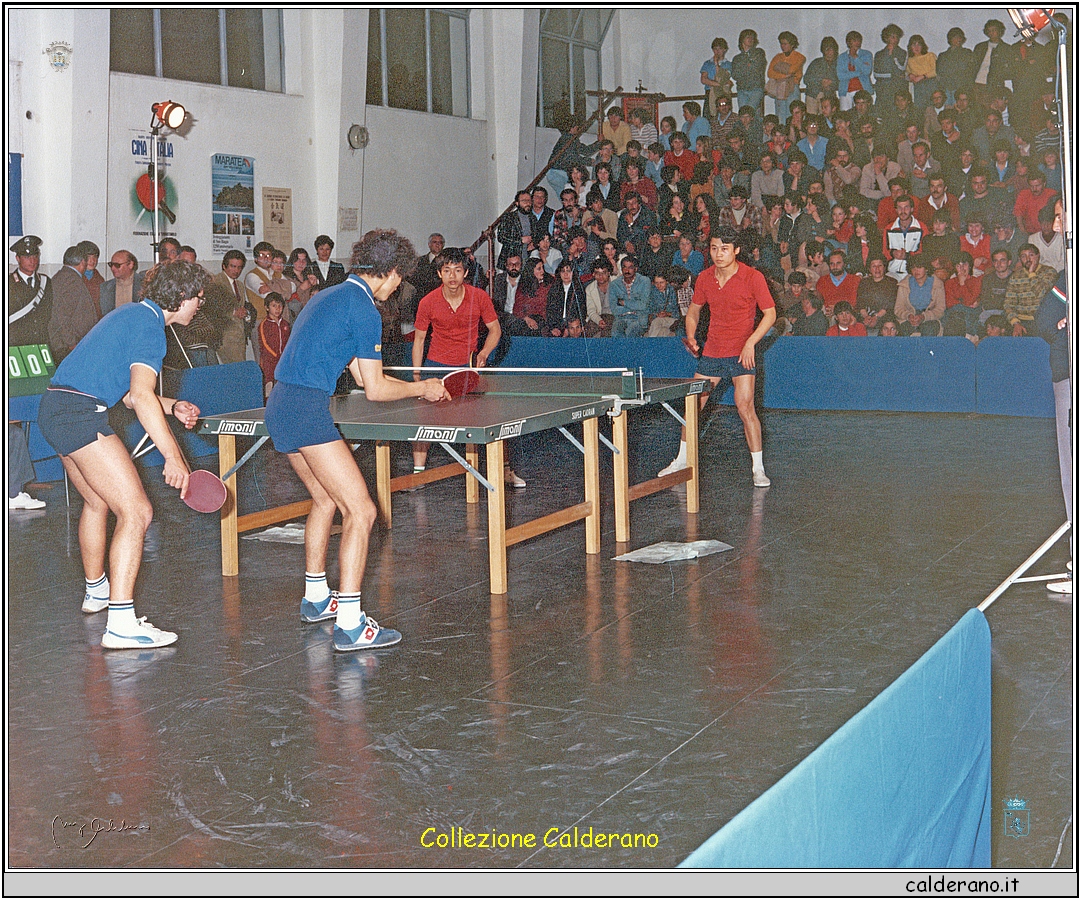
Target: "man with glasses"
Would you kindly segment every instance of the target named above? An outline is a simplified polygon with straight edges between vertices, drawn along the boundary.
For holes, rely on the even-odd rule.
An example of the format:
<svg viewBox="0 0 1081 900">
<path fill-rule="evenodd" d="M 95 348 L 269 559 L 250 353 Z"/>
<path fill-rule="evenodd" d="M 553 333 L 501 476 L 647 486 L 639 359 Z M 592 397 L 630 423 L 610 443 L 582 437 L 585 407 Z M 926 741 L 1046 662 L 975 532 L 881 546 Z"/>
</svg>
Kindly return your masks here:
<svg viewBox="0 0 1081 900">
<path fill-rule="evenodd" d="M 196 424 L 200 411 L 193 403 L 157 396 L 157 380 L 166 350 L 165 327 L 189 324 L 201 305 L 209 277 L 199 266 L 181 261 L 159 265 L 147 285 L 147 298 L 123 306 L 102 319 L 59 365 L 41 401 L 37 420 L 42 434 L 60 456 L 66 473 L 84 500 L 78 532 L 86 585 L 82 609 L 88 615 L 108 610 L 102 649 L 151 649 L 175 643 L 177 634 L 158 629 L 135 616 L 133 596 L 146 534 L 154 512 L 126 447 L 109 425 L 108 409 L 121 401 L 133 411 L 165 459 L 163 475 L 167 485 L 178 489 L 182 500 L 187 494 L 189 469 L 165 418 L 172 414 L 189 430 Z M 110 512 L 115 518 L 107 576 L 105 562 Z"/>
<path fill-rule="evenodd" d="M 102 314 L 105 315 L 117 308 L 142 299 L 140 295 L 144 274 L 138 270 L 138 261 L 134 254 L 127 250 L 118 250 L 112 256 L 108 266 L 113 277 L 102 285 L 100 299 Z"/>
</svg>

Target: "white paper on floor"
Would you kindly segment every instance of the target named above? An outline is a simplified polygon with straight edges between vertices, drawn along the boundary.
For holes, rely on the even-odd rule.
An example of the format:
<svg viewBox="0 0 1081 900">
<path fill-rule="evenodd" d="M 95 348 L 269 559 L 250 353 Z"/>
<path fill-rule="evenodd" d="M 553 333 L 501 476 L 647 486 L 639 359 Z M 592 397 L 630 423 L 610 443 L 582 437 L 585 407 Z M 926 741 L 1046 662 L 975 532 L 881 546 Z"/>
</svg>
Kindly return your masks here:
<svg viewBox="0 0 1081 900">
<path fill-rule="evenodd" d="M 244 535 L 244 539 L 249 540 L 296 544 L 304 544 L 304 523 L 292 523 L 284 526 L 270 528 L 252 535 Z"/>
<path fill-rule="evenodd" d="M 693 559 L 732 549 L 730 545 L 713 539 L 689 542 L 661 542 L 615 557 L 615 561 L 641 562 L 656 564 Z"/>
</svg>

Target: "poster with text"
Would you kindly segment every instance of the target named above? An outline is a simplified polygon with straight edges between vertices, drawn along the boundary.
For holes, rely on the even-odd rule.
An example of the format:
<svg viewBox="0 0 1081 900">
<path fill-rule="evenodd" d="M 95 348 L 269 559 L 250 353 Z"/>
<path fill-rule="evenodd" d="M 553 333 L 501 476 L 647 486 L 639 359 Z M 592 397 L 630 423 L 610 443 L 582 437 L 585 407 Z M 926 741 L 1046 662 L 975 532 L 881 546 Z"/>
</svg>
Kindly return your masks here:
<svg viewBox="0 0 1081 900">
<path fill-rule="evenodd" d="M 132 225 L 132 235 L 153 241 L 155 180 L 152 156 L 153 136 L 145 131 L 133 129 L 130 144 L 132 167 L 129 191 L 129 201 Z M 175 145 L 169 138 L 158 136 L 158 175 L 157 179 L 158 213 L 158 230 L 159 240 L 167 236 L 175 237 L 178 229 L 177 220 L 181 207 L 176 187 L 169 173 L 174 160 Z M 137 252 L 137 256 L 150 258 L 150 254 Z"/>
<path fill-rule="evenodd" d="M 240 249 L 250 256 L 255 236 L 254 161 L 253 157 L 225 154 L 213 154 L 212 159 L 212 243 L 214 256 L 220 256 L 231 249 Z"/>
<path fill-rule="evenodd" d="M 291 189 L 284 188 L 262 187 L 263 222 L 263 239 L 288 255 L 293 247 L 291 212 Z"/>
</svg>

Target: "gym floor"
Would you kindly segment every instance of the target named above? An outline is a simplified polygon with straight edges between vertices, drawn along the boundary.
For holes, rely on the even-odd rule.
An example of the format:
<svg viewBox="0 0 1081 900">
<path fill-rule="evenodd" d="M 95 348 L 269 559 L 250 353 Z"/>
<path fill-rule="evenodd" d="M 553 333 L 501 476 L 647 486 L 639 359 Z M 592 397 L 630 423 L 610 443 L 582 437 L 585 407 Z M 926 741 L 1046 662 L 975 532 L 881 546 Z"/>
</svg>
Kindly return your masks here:
<svg viewBox="0 0 1081 900">
<path fill-rule="evenodd" d="M 378 653 L 334 654 L 327 624 L 306 627 L 297 617 L 304 571 L 301 545 L 241 539 L 239 578 L 221 578 L 218 518 L 191 512 L 147 470 L 158 530 L 140 574 L 136 613 L 181 636 L 176 646 L 155 651 L 101 651 L 105 614 L 82 616 L 77 497 L 66 507 L 62 483 L 39 492 L 48 508 L 8 516 L 8 864 L 16 868 L 669 867 L 678 863 L 892 682 L 1063 523 L 1052 420 L 965 415 L 764 412 L 770 490 L 754 490 L 738 417 L 721 407 L 704 424 L 702 512 L 688 518 L 683 492 L 667 490 L 632 505 L 632 543 L 614 544 L 609 461 L 601 462 L 604 508 L 602 554 L 586 558 L 580 523 L 510 549 L 508 595 L 488 593 L 485 508 L 466 508 L 460 478 L 394 496 L 394 528 L 374 530 L 365 582 L 365 609 L 405 635 L 399 647 Z M 987 611 L 993 638 L 992 858 L 996 867 L 1073 867 L 1073 605 L 1035 583 L 1014 586 Z M 518 471 L 529 487 L 508 497 L 508 525 L 559 507 L 580 487 L 580 458 L 560 435 L 522 438 Z M 452 831 L 541 833 L 573 827 L 656 835 L 656 847 L 631 849 L 425 848 L 421 842 Z M 240 474 L 241 512 L 304 497 L 284 458 L 264 449 Z M 653 475 L 676 451 L 676 427 L 662 411 L 646 410 L 632 421 L 632 481 Z M 653 565 L 612 561 L 612 556 L 659 540 L 720 539 L 735 548 L 691 562 Z M 1017 794 L 1029 800 L 1031 833 L 1016 839 L 1003 836 L 1001 800 Z M 1033 572 L 1063 572 L 1068 549 L 1061 541 Z M 356 454 L 370 482 L 374 466 L 370 444 Z M 95 834 L 94 818 L 125 828 Z M 394 461 L 405 471 L 409 448 L 397 447 Z M 337 583 L 333 540 L 329 581 Z"/>
</svg>

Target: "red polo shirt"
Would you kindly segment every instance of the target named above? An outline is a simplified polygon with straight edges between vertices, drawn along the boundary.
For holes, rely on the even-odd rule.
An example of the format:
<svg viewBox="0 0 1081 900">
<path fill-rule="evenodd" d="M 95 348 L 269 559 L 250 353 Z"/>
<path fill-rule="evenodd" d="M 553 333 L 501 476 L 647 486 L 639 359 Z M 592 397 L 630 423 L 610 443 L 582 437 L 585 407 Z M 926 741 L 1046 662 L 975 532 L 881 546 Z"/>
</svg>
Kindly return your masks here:
<svg viewBox="0 0 1081 900">
<path fill-rule="evenodd" d="M 470 354 L 475 350 L 479 333 L 478 322 L 483 321 L 489 326 L 498 320 L 491 299 L 487 293 L 466 283 L 464 300 L 454 311 L 443 295 L 442 285 L 423 297 L 418 305 L 414 328 L 420 333 L 425 333 L 431 325 L 432 337 L 427 357 L 434 362 L 452 366 L 463 366 L 468 364 Z"/>
<path fill-rule="evenodd" d="M 754 329 L 756 309 L 766 310 L 775 306 L 764 277 L 760 272 L 740 262 L 737 271 L 725 284 L 723 288 L 719 287 L 715 275 L 715 267 L 711 265 L 702 271 L 696 279 L 692 303 L 698 306 L 710 305 L 711 312 L 708 335 L 703 354 L 712 358 L 738 357 Z"/>
</svg>

